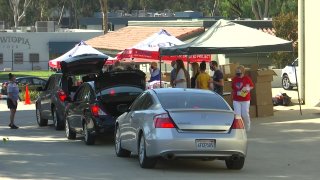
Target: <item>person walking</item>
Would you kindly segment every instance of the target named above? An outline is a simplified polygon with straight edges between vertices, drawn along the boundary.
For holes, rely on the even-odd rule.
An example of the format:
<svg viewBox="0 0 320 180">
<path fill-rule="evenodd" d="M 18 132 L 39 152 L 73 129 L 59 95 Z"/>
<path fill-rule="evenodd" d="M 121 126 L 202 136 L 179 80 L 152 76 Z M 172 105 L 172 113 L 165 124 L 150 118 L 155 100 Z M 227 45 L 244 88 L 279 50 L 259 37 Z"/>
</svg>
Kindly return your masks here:
<svg viewBox="0 0 320 180">
<path fill-rule="evenodd" d="M 217 93 L 222 96 L 223 94 L 223 89 L 224 83 L 223 74 L 219 68 L 218 69 L 218 65 L 217 61 L 211 61 L 210 64 L 210 69 L 215 72 L 214 73 L 212 79 L 213 87 L 213 91 Z"/>
<path fill-rule="evenodd" d="M 254 86 L 250 77 L 245 75 L 245 70 L 243 66 L 239 66 L 236 70 L 236 75 L 232 80 L 232 89 L 233 103 L 234 113 L 237 115 L 241 116 L 244 121 L 246 131 L 250 131 L 250 114 L 249 116 L 250 101 L 251 97 L 250 92 L 254 87 Z"/>
<path fill-rule="evenodd" d="M 177 65 L 176 72 L 176 77 L 174 81 L 173 80 L 173 84 L 174 84 L 176 88 L 187 88 L 191 86 L 189 86 L 190 84 L 190 78 L 189 74 L 185 68 L 184 64 L 182 60 L 178 59 L 177 61 L 176 59 L 176 67 Z"/>
<path fill-rule="evenodd" d="M 196 88 L 200 89 L 204 89 L 209 90 L 210 84 L 210 79 L 211 79 L 209 74 L 206 71 L 206 64 L 205 62 L 201 62 L 200 65 L 200 72 L 198 76 L 197 75 L 196 84 Z"/>
<path fill-rule="evenodd" d="M 199 64 L 197 62 L 193 62 L 191 65 L 192 71 L 191 84 L 191 88 L 196 88 L 196 81 L 198 74 L 199 76 L 200 71 Z"/>
<path fill-rule="evenodd" d="M 19 89 L 16 83 L 16 78 L 13 74 L 9 73 L 9 82 L 7 88 L 7 105 L 10 110 L 10 120 L 9 127 L 12 129 L 18 129 L 19 127 L 14 124 L 14 120 L 17 107 L 18 103 L 19 95 Z"/>
</svg>

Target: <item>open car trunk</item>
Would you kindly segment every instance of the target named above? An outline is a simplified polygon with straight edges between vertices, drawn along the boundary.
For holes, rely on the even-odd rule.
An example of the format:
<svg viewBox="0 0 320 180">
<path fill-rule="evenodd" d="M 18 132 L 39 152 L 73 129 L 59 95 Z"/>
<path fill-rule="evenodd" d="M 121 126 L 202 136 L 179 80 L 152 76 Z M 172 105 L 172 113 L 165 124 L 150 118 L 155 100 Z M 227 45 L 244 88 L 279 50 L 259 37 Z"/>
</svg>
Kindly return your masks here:
<svg viewBox="0 0 320 180">
<path fill-rule="evenodd" d="M 122 114 L 118 109 L 119 104 L 125 104 L 129 107 L 134 100 L 145 90 L 145 73 L 139 70 L 122 70 L 119 71 L 106 72 L 99 76 L 95 83 L 96 87 L 96 91 L 98 99 L 103 106 L 109 115 L 110 114 L 116 117 Z"/>
</svg>

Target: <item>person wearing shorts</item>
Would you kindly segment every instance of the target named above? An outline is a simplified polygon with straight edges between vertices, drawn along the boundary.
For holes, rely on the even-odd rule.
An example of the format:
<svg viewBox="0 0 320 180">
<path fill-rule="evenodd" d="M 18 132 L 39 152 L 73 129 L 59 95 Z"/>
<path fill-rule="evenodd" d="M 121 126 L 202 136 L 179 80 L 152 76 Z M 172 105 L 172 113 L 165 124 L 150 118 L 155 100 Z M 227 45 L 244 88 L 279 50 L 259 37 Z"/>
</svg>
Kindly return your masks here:
<svg viewBox="0 0 320 180">
<path fill-rule="evenodd" d="M 9 127 L 12 129 L 18 129 L 19 127 L 14 124 L 14 120 L 17 107 L 17 103 L 19 98 L 19 89 L 16 83 L 15 84 L 16 78 L 13 74 L 9 73 L 9 83 L 7 87 L 7 96 L 8 94 L 7 101 L 7 105 L 10 110 L 10 120 Z"/>
</svg>

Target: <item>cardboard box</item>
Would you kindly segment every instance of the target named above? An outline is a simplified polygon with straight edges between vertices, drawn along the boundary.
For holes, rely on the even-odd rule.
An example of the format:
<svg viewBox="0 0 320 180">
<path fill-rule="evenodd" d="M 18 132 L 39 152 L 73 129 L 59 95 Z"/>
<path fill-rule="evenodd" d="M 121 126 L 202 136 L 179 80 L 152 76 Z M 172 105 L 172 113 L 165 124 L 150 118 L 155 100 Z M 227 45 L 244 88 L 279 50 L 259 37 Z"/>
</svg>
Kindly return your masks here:
<svg viewBox="0 0 320 180">
<path fill-rule="evenodd" d="M 233 107 L 233 99 L 231 93 L 230 94 L 228 93 L 226 94 L 224 94 L 223 97 L 227 103 L 228 103 L 230 107 Z"/>
<path fill-rule="evenodd" d="M 250 70 L 249 73 L 253 82 L 257 83 L 260 82 L 269 82 L 273 81 L 273 76 L 277 74 L 272 70 L 268 69 L 265 70 Z"/>
<path fill-rule="evenodd" d="M 250 119 L 251 118 L 253 118 L 257 117 L 256 106 L 257 105 L 250 105 L 249 110 Z"/>
<path fill-rule="evenodd" d="M 227 80 L 229 78 L 233 78 L 235 75 L 236 68 L 240 65 L 236 64 L 226 64 L 224 65 L 220 65 L 220 69 L 222 72 L 224 76 L 224 80 Z"/>
<path fill-rule="evenodd" d="M 262 117 L 273 116 L 274 114 L 273 110 L 273 106 L 272 104 L 270 105 L 258 105 L 256 106 L 257 112 L 257 117 Z"/>
<path fill-rule="evenodd" d="M 263 82 L 261 83 L 256 83 L 254 88 L 251 92 L 251 104 L 254 105 L 272 105 L 272 91 L 271 82 Z"/>
<path fill-rule="evenodd" d="M 223 90 L 225 92 L 232 92 L 232 82 L 230 81 L 224 81 L 224 85 Z"/>
</svg>

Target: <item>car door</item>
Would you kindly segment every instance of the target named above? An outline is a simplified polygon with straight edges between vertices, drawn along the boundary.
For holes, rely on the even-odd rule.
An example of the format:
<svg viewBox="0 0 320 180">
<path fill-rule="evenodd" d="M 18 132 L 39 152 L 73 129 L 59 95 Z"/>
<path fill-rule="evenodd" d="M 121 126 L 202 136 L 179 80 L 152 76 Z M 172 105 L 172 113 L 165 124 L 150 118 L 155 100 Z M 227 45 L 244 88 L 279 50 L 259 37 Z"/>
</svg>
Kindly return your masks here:
<svg viewBox="0 0 320 180">
<path fill-rule="evenodd" d="M 137 150 L 138 140 L 139 137 L 138 137 L 140 129 L 143 129 L 145 135 L 149 133 L 151 129 L 149 128 L 144 128 L 142 127 L 148 123 L 145 122 L 145 117 L 148 116 L 154 116 L 148 110 L 153 104 L 154 102 L 150 93 L 146 93 L 142 102 L 141 106 L 131 114 L 129 123 L 130 129 L 130 133 L 129 131 L 130 137 L 129 144 L 133 149 L 136 148 L 135 150 Z"/>
<path fill-rule="evenodd" d="M 29 90 L 35 90 L 39 87 L 44 87 L 46 83 L 46 81 L 42 79 L 37 78 L 33 78 L 32 81 L 32 87 L 29 88 Z"/>
<path fill-rule="evenodd" d="M 82 127 L 82 123 L 83 107 L 84 106 L 83 103 L 85 103 L 85 97 L 86 89 L 86 85 L 82 85 L 77 91 L 74 96 L 72 103 L 70 103 L 68 110 L 68 118 L 69 124 L 71 128 L 76 130 L 77 131 L 81 131 Z"/>
<path fill-rule="evenodd" d="M 56 76 L 51 76 L 47 82 L 43 91 L 42 91 L 40 95 L 41 109 L 41 116 L 45 119 L 51 119 L 51 99 L 53 91 L 55 87 Z"/>
<path fill-rule="evenodd" d="M 132 144 L 132 139 L 136 138 L 135 137 L 134 131 L 131 128 L 131 119 L 133 115 L 134 117 L 135 112 L 141 109 L 146 93 L 142 93 L 132 104 L 130 108 L 129 108 L 130 110 L 126 115 L 124 118 L 123 117 L 120 123 L 119 121 L 121 136 L 121 142 L 124 148 L 130 148 L 131 150 L 132 145 L 130 145 L 130 141 Z"/>
<path fill-rule="evenodd" d="M 292 64 L 290 67 L 290 72 L 288 73 L 289 79 L 292 84 L 296 84 L 296 74 L 299 75 L 298 64 L 298 59 L 296 59 Z"/>
</svg>

